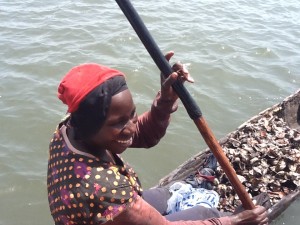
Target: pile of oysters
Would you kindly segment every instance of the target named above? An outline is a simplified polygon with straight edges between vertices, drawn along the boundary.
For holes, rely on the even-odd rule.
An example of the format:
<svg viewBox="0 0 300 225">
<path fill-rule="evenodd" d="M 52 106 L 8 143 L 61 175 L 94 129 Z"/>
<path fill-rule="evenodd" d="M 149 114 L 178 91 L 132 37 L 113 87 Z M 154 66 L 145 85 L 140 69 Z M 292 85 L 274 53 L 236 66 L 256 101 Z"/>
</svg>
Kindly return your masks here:
<svg viewBox="0 0 300 225">
<path fill-rule="evenodd" d="M 241 126 L 237 131 L 230 134 L 227 142 L 222 145 L 223 149 L 236 172 L 241 182 L 245 187 L 250 196 L 253 197 L 263 192 L 267 192 L 270 197 L 272 205 L 278 202 L 284 196 L 288 194 L 292 191 L 300 187 L 300 133 L 297 129 L 292 129 L 285 123 L 283 119 L 276 115 L 276 110 L 268 113 L 268 114 L 246 123 Z M 219 211 L 234 211 L 235 207 L 241 204 L 239 199 L 232 187 L 226 176 L 223 172 L 220 166 L 216 170 L 216 175 L 219 179 L 215 183 L 214 188 L 220 195 Z"/>
</svg>

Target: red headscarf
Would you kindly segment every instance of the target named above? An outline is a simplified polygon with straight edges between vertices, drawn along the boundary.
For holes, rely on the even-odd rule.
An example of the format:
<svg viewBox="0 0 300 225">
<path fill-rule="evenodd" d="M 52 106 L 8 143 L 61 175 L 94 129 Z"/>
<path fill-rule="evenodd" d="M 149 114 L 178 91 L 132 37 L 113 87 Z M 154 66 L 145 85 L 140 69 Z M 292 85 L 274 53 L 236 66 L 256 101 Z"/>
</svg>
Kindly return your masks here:
<svg viewBox="0 0 300 225">
<path fill-rule="evenodd" d="M 72 112 L 76 111 L 80 103 L 84 98 L 88 94 L 95 88 L 99 85 L 103 83 L 107 80 L 115 76 L 125 76 L 123 73 L 117 70 L 101 65 L 91 63 L 89 64 L 83 64 L 75 67 L 70 70 L 64 77 L 60 83 L 58 89 L 58 97 L 62 102 L 68 106 L 68 112 L 72 113 Z"/>
</svg>

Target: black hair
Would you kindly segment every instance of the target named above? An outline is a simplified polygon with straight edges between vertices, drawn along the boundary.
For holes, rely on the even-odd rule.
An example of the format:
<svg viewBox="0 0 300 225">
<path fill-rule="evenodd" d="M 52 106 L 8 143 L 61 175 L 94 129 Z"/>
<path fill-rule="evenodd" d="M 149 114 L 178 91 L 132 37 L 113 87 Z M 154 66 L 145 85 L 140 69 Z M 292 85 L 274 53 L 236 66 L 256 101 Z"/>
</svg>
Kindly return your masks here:
<svg viewBox="0 0 300 225">
<path fill-rule="evenodd" d="M 75 134 L 75 139 L 80 139 L 82 140 L 88 138 L 97 132 L 102 126 L 107 116 L 107 113 L 110 106 L 112 97 L 117 94 L 127 89 L 128 89 L 124 76 L 114 76 L 103 83 L 99 85 L 94 89 L 83 99 L 78 108 L 75 112 L 71 113 L 70 121 L 70 125 L 74 128 Z"/>
</svg>

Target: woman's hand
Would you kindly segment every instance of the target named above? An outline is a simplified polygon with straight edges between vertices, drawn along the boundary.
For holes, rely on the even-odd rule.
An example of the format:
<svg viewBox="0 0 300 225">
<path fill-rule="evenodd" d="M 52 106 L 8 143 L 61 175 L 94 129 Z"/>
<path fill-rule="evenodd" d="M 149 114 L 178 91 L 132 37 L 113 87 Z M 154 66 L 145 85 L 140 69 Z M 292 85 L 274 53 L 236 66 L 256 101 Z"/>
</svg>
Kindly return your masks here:
<svg viewBox="0 0 300 225">
<path fill-rule="evenodd" d="M 183 63 L 182 65 L 179 61 L 172 66 L 172 68 L 174 72 L 171 74 L 165 79 L 163 74 L 161 74 L 161 99 L 162 101 L 166 101 L 175 102 L 178 97 L 174 90 L 173 91 L 172 84 L 177 81 L 175 80 L 179 80 L 182 82 L 187 81 L 193 83 L 194 81 L 192 77 L 190 75 L 187 69 Z M 168 62 L 174 54 L 174 53 L 175 52 L 171 51 L 164 55 Z"/>
<path fill-rule="evenodd" d="M 235 215 L 230 216 L 232 224 L 233 225 L 268 225 L 268 220 L 266 208 L 265 208 L 262 206 L 257 206 L 252 210 L 246 210 L 242 212 Z"/>
</svg>

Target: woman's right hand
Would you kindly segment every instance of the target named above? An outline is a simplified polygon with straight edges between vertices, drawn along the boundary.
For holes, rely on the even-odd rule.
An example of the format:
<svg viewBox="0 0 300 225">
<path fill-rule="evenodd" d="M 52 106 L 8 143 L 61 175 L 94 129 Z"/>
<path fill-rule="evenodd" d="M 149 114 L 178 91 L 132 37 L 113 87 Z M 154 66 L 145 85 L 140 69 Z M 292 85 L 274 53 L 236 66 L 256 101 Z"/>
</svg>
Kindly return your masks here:
<svg viewBox="0 0 300 225">
<path fill-rule="evenodd" d="M 262 206 L 256 206 L 254 209 L 250 210 L 246 210 L 240 213 L 230 216 L 232 224 L 233 225 L 268 225 L 267 209 Z"/>
<path fill-rule="evenodd" d="M 192 77 L 190 75 L 185 65 L 179 62 L 176 62 L 172 67 L 173 73 L 169 74 L 167 78 L 166 79 L 162 73 L 161 76 L 161 99 L 164 101 L 168 101 L 172 102 L 177 101 L 178 97 L 174 90 L 173 91 L 172 84 L 177 81 L 175 80 L 181 80 L 179 81 L 183 82 L 187 81 L 193 83 L 194 81 Z M 168 62 L 171 59 L 175 52 L 171 51 L 164 55 Z"/>
</svg>

